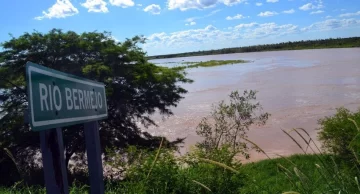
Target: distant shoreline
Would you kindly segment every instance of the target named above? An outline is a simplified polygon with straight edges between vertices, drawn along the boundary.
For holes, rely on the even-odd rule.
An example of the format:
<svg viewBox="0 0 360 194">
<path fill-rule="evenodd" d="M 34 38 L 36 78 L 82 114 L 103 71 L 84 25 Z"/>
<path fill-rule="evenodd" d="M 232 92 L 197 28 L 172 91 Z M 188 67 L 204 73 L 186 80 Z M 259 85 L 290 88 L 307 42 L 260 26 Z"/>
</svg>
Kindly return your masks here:
<svg viewBox="0 0 360 194">
<path fill-rule="evenodd" d="M 233 64 L 238 64 L 251 62 L 252 61 L 240 60 L 209 60 L 211 61 L 199 62 L 182 62 L 182 64 L 186 64 L 185 65 L 174 67 L 172 68 L 179 69 L 195 68 L 202 67 L 208 67 L 219 66 Z"/>
<path fill-rule="evenodd" d="M 360 47 L 360 37 L 351 37 L 347 38 L 334 38 L 315 40 L 306 40 L 290 42 L 284 42 L 273 44 L 269 44 L 249 46 L 242 47 L 226 48 L 214 50 L 199 51 L 171 54 L 151 56 L 146 57 L 150 60 L 155 59 L 176 58 L 179 57 L 202 56 L 208 55 L 225 54 L 240 53 L 257 52 L 272 51 L 295 50 L 317 49 L 340 48 L 353 48 Z"/>
</svg>

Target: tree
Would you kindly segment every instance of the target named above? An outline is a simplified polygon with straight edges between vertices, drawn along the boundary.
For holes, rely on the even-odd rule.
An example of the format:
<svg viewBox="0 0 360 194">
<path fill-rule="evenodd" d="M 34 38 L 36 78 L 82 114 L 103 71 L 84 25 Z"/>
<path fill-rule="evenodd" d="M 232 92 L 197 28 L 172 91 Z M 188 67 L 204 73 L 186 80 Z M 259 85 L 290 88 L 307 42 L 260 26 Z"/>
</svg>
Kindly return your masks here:
<svg viewBox="0 0 360 194">
<path fill-rule="evenodd" d="M 264 125 L 270 115 L 269 113 L 261 113 L 262 107 L 259 102 L 254 102 L 256 99 L 256 91 L 251 90 L 249 91 L 245 90 L 242 97 L 236 90 L 230 94 L 230 99 L 229 103 L 225 103 L 225 101 L 221 101 L 218 105 L 213 107 L 210 117 L 205 117 L 198 126 L 197 134 L 205 138 L 203 141 L 197 144 L 197 147 L 201 149 L 208 156 L 218 155 L 218 153 L 224 153 L 223 149 L 226 149 L 230 151 L 230 156 L 227 160 L 232 160 L 234 156 L 240 153 L 247 158 L 249 158 L 248 152 L 249 148 L 247 140 L 247 133 L 251 125 Z M 225 161 L 230 162 L 232 161 Z"/>
<path fill-rule="evenodd" d="M 24 112 L 27 108 L 27 100 L 25 78 L 25 63 L 29 61 L 61 71 L 105 83 L 106 89 L 109 119 L 100 122 L 100 134 L 103 151 L 108 147 L 114 147 L 120 150 L 130 145 L 136 145 L 142 147 L 155 148 L 159 145 L 161 138 L 152 136 L 145 132 L 141 132 L 139 123 L 146 127 L 156 124 L 149 116 L 157 111 L 164 115 L 172 115 L 170 108 L 177 105 L 187 91 L 176 83 L 190 83 L 191 79 L 187 79 L 184 71 L 160 67 L 148 62 L 146 58 L 146 53 L 137 45 L 146 42 L 143 37 L 137 36 L 120 43 L 111 38 L 111 33 L 105 33 L 93 32 L 78 34 L 72 31 L 64 32 L 59 29 L 54 29 L 47 33 L 34 32 L 24 34 L 17 38 L 13 37 L 2 44 L 3 49 L 0 53 L 0 148 L 9 148 L 24 168 L 28 164 L 34 165 L 34 157 L 39 151 L 39 134 L 29 130 L 29 126 L 23 124 Z M 66 165 L 74 154 L 82 156 L 84 152 L 84 138 L 82 125 L 63 127 L 63 134 L 66 153 Z M 169 147 L 183 140 L 179 139 L 174 142 L 166 142 Z"/>
</svg>

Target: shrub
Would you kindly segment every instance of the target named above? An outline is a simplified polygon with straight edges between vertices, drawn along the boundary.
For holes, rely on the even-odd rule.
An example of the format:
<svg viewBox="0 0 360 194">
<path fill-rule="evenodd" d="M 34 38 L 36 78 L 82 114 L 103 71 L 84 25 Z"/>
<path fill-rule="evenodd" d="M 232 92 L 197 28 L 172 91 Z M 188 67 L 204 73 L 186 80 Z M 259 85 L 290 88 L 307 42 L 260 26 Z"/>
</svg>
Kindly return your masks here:
<svg viewBox="0 0 360 194">
<path fill-rule="evenodd" d="M 227 146 L 223 146 L 219 149 L 212 150 L 211 154 L 207 153 L 202 149 L 196 147 L 183 157 L 183 160 L 188 167 L 183 170 L 188 184 L 190 185 L 187 189 L 189 193 L 204 193 L 206 190 L 201 187 L 200 186 L 192 184 L 196 181 L 201 183 L 207 187 L 212 191 L 208 193 L 239 193 L 243 187 L 246 180 L 245 176 L 240 170 L 242 166 L 240 161 L 236 161 L 232 160 L 233 153 Z"/>
<path fill-rule="evenodd" d="M 345 108 L 338 108 L 336 114 L 319 120 L 320 128 L 319 134 L 319 139 L 322 144 L 322 148 L 326 151 L 333 153 L 346 160 L 354 159 L 354 154 L 358 155 L 360 150 L 360 140 L 356 126 L 350 119 L 354 120 L 356 123 L 360 123 L 360 110 L 354 113 Z"/>
<path fill-rule="evenodd" d="M 249 146 L 246 140 L 249 127 L 253 125 L 264 125 L 270 115 L 269 113 L 261 113 L 262 107 L 259 102 L 255 102 L 257 92 L 252 90 L 249 91 L 245 90 L 242 96 L 236 91 L 232 92 L 229 97 L 230 97 L 229 103 L 225 103 L 225 101 L 221 101 L 218 105 L 213 107 L 210 117 L 204 118 L 198 126 L 197 134 L 205 138 L 203 141 L 197 144 L 197 147 L 204 150 L 208 157 L 215 154 L 214 151 L 220 149 L 224 146 L 232 152 L 231 160 L 236 155 L 240 153 L 247 158 L 249 158 Z"/>
<path fill-rule="evenodd" d="M 192 193 L 239 193 L 240 189 L 244 186 L 245 179 L 243 174 L 239 172 L 240 167 L 240 163 L 233 162 L 229 165 L 219 162 L 229 157 L 230 154 L 229 149 L 221 149 L 217 150 L 216 155 L 212 158 L 218 158 L 220 161 L 208 160 L 201 157 L 205 155 L 202 150 L 196 149 L 184 156 L 179 157 L 175 156 L 174 151 L 164 148 L 160 148 L 156 151 L 152 151 L 143 149 L 132 148 L 132 152 L 128 156 L 127 162 L 132 158 L 136 158 L 136 161 L 123 163 L 123 159 L 115 157 L 111 164 L 117 168 L 125 168 L 124 180 L 120 181 L 114 181 L 111 183 L 107 184 L 107 193 L 134 193 L 138 194 L 147 193 L 155 193 L 159 194 L 166 193 L 177 193 L 181 194 Z"/>
</svg>

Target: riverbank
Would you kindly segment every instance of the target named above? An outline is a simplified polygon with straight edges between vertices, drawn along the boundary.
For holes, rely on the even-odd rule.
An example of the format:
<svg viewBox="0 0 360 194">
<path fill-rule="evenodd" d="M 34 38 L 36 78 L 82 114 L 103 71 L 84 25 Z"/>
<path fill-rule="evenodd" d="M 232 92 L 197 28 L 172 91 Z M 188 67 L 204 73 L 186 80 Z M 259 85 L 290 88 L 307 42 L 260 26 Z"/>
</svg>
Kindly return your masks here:
<svg viewBox="0 0 360 194">
<path fill-rule="evenodd" d="M 294 50 L 315 49 L 338 48 L 349 48 L 360 47 L 360 37 L 351 37 L 347 38 L 335 38 L 315 40 L 306 40 L 290 42 L 285 42 L 274 44 L 269 44 L 249 46 L 230 48 L 226 48 L 214 50 L 199 51 L 182 53 L 171 54 L 151 56 L 148 57 L 149 60 L 154 59 L 160 59 L 181 57 L 200 56 L 221 54 L 242 53 L 254 52 L 275 51 Z"/>
</svg>

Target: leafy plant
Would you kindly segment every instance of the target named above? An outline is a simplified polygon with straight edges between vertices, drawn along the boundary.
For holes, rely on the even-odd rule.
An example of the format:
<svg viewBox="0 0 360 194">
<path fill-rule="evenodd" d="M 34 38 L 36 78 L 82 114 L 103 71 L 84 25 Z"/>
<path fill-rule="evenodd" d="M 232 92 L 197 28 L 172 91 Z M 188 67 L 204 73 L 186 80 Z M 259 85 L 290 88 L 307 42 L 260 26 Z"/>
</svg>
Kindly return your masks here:
<svg viewBox="0 0 360 194">
<path fill-rule="evenodd" d="M 248 152 L 249 148 L 248 141 L 244 140 L 247 138 L 247 133 L 251 125 L 264 125 L 269 117 L 270 113 L 258 113 L 263 109 L 259 102 L 255 102 L 257 92 L 252 90 L 249 91 L 245 90 L 242 97 L 237 91 L 231 93 L 229 103 L 225 103 L 225 101 L 221 101 L 218 105 L 213 107 L 210 117 L 203 119 L 198 126 L 197 130 L 197 134 L 204 138 L 204 140 L 197 144 L 197 147 L 203 150 L 209 157 L 212 155 L 216 155 L 215 151 L 224 148 L 229 149 L 231 153 L 229 160 L 231 160 L 237 154 L 241 154 L 248 158 L 249 158 Z"/>
<path fill-rule="evenodd" d="M 360 123 L 360 110 L 356 112 L 351 112 L 347 109 L 343 108 L 338 108 L 336 114 L 319 120 L 320 127 L 319 136 L 319 140 L 321 141 L 323 149 L 332 153 L 339 156 L 345 160 L 349 160 L 354 159 L 354 150 L 358 154 L 360 154 L 360 136 L 358 135 L 359 131 L 354 124 L 350 119 L 351 119 L 356 123 Z"/>
</svg>

